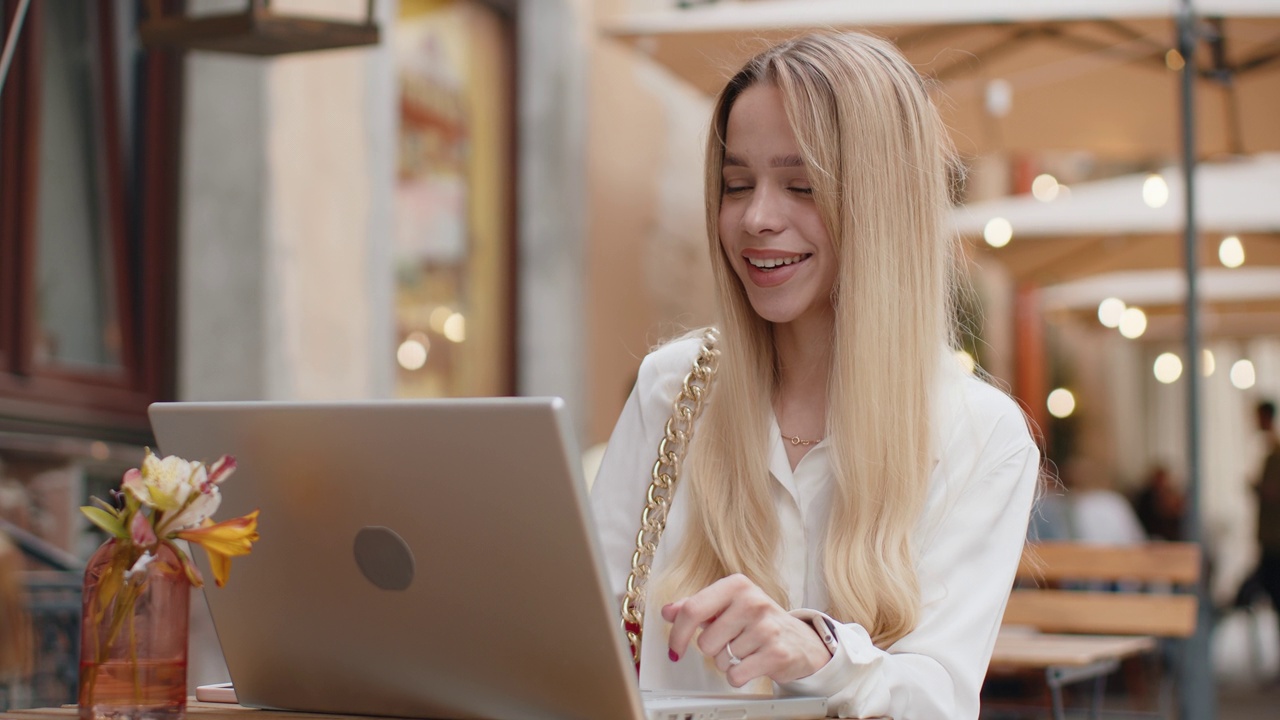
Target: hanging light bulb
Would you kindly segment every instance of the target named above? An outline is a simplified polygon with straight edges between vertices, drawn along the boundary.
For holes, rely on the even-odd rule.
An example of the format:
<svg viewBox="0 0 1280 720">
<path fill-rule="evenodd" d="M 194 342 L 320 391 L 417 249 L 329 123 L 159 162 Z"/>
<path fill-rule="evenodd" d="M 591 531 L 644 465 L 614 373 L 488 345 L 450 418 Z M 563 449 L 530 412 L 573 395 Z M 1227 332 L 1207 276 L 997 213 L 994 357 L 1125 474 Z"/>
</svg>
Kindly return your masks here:
<svg viewBox="0 0 1280 720">
<path fill-rule="evenodd" d="M 1057 198 L 1061 187 L 1056 179 L 1053 175 L 1045 173 L 1037 176 L 1033 181 L 1031 187 L 1032 195 L 1038 200 L 1042 202 L 1050 202 Z"/>
<path fill-rule="evenodd" d="M 1228 268 L 1237 268 L 1243 265 L 1245 261 L 1245 254 L 1243 246 L 1238 236 L 1232 235 L 1224 238 L 1219 245 L 1218 254 L 1219 259 L 1222 265 Z"/>
<path fill-rule="evenodd" d="M 1183 367 L 1182 362 L 1178 355 L 1170 352 L 1166 352 L 1158 356 L 1153 365 L 1153 372 L 1156 379 L 1160 382 L 1166 384 L 1170 384 L 1178 380 L 1182 373 Z"/>
<path fill-rule="evenodd" d="M 1148 207 L 1155 208 L 1163 207 L 1168 202 L 1169 196 L 1169 188 L 1167 183 L 1161 175 L 1152 173 L 1148 176 L 1144 182 L 1142 190 L 1143 200 Z"/>
<path fill-rule="evenodd" d="M 1147 327 L 1148 322 L 1145 313 L 1140 309 L 1136 307 L 1130 307 L 1123 311 L 1119 324 L 1119 330 L 1122 335 L 1129 339 L 1135 339 L 1143 335 Z"/>
<path fill-rule="evenodd" d="M 985 242 L 992 247 L 999 248 L 1006 246 L 1011 240 L 1013 232 L 1011 224 L 1007 219 L 1000 217 L 993 218 L 985 225 L 983 234 Z"/>
<path fill-rule="evenodd" d="M 1247 359 L 1243 359 L 1234 363 L 1231 368 L 1229 374 L 1231 383 L 1238 389 L 1245 390 L 1252 388 L 1256 382 L 1256 372 L 1253 363 Z"/>
<path fill-rule="evenodd" d="M 1106 327 L 1111 328 L 1115 328 L 1119 326 L 1123 314 L 1127 308 L 1123 301 L 1114 297 L 1109 297 L 1100 302 L 1098 308 L 1098 317 L 1101 324 Z"/>
<path fill-rule="evenodd" d="M 1065 388 L 1058 388 L 1050 392 L 1047 398 L 1047 408 L 1054 417 L 1061 418 L 1066 418 L 1073 414 L 1076 407 L 1076 401 L 1073 393 L 1069 390 Z"/>
</svg>

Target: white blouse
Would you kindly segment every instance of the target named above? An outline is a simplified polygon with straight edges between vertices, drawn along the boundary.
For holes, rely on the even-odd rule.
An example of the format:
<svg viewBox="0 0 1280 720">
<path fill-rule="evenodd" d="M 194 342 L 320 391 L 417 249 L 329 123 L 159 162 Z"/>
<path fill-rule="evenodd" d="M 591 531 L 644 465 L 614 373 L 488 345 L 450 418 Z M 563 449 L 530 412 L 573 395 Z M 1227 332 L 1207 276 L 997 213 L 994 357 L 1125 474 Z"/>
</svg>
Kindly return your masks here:
<svg viewBox="0 0 1280 720">
<path fill-rule="evenodd" d="M 826 696 L 832 716 L 911 719 L 978 718 L 979 694 L 1022 550 L 1037 480 L 1039 456 L 1018 406 L 1003 393 L 947 362 L 935 398 L 933 443 L 936 459 L 924 510 L 913 536 L 922 602 L 917 628 L 886 649 L 876 648 L 862 625 L 834 623 L 839 647 L 832 661 L 812 675 L 779 688 L 782 693 Z M 701 343 L 697 337 L 671 342 L 649 355 L 641 365 L 636 385 L 616 425 L 593 489 L 591 499 L 612 588 L 622 598 L 656 451 L 674 399 Z M 780 525 L 778 568 L 794 612 L 803 617 L 828 607 L 820 559 L 833 482 L 828 440 L 812 447 L 792 472 L 775 419 L 769 439 L 773 495 Z M 722 674 L 691 645 L 691 651 L 674 663 L 668 659 L 666 640 L 670 628 L 657 611 L 660 603 L 650 602 L 645 619 L 640 684 L 645 689 L 734 692 Z M 689 511 L 677 493 L 652 568 L 655 577 L 662 572 L 681 543 Z"/>
</svg>

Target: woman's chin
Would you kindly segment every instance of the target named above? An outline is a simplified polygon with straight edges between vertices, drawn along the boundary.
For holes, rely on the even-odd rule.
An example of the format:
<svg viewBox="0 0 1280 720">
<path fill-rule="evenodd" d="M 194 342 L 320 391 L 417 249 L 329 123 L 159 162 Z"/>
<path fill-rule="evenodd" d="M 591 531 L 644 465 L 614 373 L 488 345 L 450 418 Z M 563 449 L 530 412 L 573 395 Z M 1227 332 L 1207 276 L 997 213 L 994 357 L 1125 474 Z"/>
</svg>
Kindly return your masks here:
<svg viewBox="0 0 1280 720">
<path fill-rule="evenodd" d="M 777 325 L 786 325 L 801 321 L 807 324 L 811 320 L 815 322 L 819 321 L 832 322 L 834 315 L 832 308 L 824 308 L 802 303 L 763 302 L 759 303 L 751 303 L 754 313 L 765 321 Z"/>
<path fill-rule="evenodd" d="M 767 322 L 774 324 L 788 324 L 793 322 L 802 317 L 804 313 L 802 309 L 771 304 L 770 305 L 761 307 L 753 305 L 753 308 L 758 316 Z"/>
</svg>

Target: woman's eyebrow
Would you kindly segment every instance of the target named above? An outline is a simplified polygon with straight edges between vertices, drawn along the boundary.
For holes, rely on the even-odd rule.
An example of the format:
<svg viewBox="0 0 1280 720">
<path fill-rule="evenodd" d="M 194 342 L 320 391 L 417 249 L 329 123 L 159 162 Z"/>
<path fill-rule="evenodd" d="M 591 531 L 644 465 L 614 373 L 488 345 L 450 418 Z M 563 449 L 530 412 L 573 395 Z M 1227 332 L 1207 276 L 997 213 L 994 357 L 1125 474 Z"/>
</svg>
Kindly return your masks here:
<svg viewBox="0 0 1280 720">
<path fill-rule="evenodd" d="M 769 163 L 769 166 L 774 168 L 787 167 L 805 167 L 805 162 L 799 155 L 791 154 L 792 155 L 779 156 L 772 158 Z M 751 166 L 745 159 L 733 154 L 729 153 L 724 156 L 723 167 L 741 167 L 746 168 Z"/>
</svg>

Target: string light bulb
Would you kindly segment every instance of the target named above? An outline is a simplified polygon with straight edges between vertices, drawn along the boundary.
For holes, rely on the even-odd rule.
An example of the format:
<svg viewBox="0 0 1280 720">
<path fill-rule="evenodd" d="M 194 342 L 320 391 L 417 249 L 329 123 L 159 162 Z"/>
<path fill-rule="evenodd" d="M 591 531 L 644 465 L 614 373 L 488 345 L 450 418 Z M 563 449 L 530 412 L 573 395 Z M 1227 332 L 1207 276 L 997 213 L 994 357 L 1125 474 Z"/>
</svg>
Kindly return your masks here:
<svg viewBox="0 0 1280 720">
<path fill-rule="evenodd" d="M 1147 176 L 1143 184 L 1142 195 L 1144 203 L 1149 207 L 1154 209 L 1162 207 L 1167 204 L 1169 197 L 1169 188 L 1167 183 L 1161 175 L 1153 173 Z"/>
<path fill-rule="evenodd" d="M 1100 301 L 1098 308 L 1098 319 L 1103 326 L 1110 328 L 1117 328 L 1127 307 L 1125 303 L 1118 298 L 1110 297 Z"/>
<path fill-rule="evenodd" d="M 1000 217 L 996 217 L 988 221 L 984 228 L 983 236 L 988 245 L 995 248 L 1000 248 L 1008 245 L 1012 238 L 1013 232 L 1011 224 L 1007 219 Z"/>
<path fill-rule="evenodd" d="M 1142 336 L 1145 332 L 1148 323 L 1146 315 L 1140 308 L 1134 307 L 1129 307 L 1123 311 L 1118 327 L 1120 334 L 1129 339 L 1136 339 Z"/>
<path fill-rule="evenodd" d="M 1232 269 L 1237 268 L 1243 265 L 1245 261 L 1245 252 L 1242 244 L 1238 236 L 1231 235 L 1224 238 L 1221 242 L 1218 249 L 1218 256 L 1222 266 Z"/>
<path fill-rule="evenodd" d="M 1153 372 L 1156 380 L 1164 384 L 1170 384 L 1178 380 L 1182 374 L 1183 368 L 1182 362 L 1179 356 L 1170 352 L 1166 352 L 1159 355 L 1156 359 L 1153 365 Z"/>
<path fill-rule="evenodd" d="M 1049 393 L 1046 404 L 1049 411 L 1053 416 L 1060 419 L 1068 417 L 1072 415 L 1076 407 L 1076 401 L 1073 393 L 1069 390 L 1065 388 L 1058 388 Z"/>
</svg>

